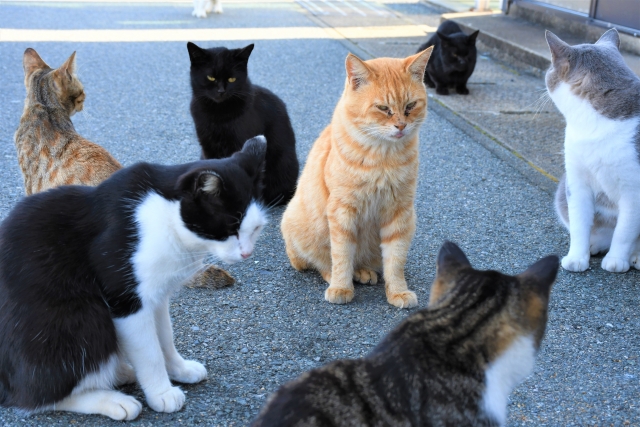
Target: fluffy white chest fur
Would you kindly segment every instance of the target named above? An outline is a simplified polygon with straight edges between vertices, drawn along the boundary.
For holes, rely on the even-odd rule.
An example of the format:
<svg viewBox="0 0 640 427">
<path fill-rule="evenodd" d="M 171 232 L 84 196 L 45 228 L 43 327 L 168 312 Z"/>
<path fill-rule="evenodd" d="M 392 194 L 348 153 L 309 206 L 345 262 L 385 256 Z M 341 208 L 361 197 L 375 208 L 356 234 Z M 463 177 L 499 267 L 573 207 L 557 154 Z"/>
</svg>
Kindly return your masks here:
<svg viewBox="0 0 640 427">
<path fill-rule="evenodd" d="M 490 364 L 485 374 L 486 387 L 481 405 L 484 410 L 489 416 L 497 421 L 501 426 L 505 425 L 507 410 L 507 400 L 509 395 L 513 389 L 517 385 L 532 372 L 535 360 L 535 349 L 532 337 L 528 336 L 516 339 L 506 351 Z"/>
<path fill-rule="evenodd" d="M 573 94 L 568 84 L 562 82 L 550 95 L 567 121 L 565 141 L 566 190 L 571 241 L 569 253 L 562 261 L 562 266 L 569 271 L 583 271 L 587 269 L 591 252 L 596 248 L 610 249 L 602 262 L 602 269 L 614 272 L 625 272 L 632 265 L 636 267 L 640 266 L 640 245 L 638 239 L 640 232 L 640 154 L 634 142 L 640 123 L 640 116 L 622 120 L 610 119 L 598 113 L 588 101 Z M 606 212 L 616 229 L 603 230 L 595 229 L 593 217 L 598 213 Z M 599 200 L 607 200 L 607 205 L 598 205 Z"/>
</svg>

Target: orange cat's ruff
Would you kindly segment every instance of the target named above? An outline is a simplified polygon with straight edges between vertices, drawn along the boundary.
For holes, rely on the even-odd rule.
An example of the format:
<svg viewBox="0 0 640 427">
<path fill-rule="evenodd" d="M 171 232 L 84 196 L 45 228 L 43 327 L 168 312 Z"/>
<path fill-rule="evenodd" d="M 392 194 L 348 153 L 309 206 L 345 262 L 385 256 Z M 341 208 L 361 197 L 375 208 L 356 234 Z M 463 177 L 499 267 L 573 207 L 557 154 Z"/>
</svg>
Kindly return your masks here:
<svg viewBox="0 0 640 427">
<path fill-rule="evenodd" d="M 389 304 L 405 308 L 417 305 L 416 294 L 408 290 L 404 275 L 406 258 L 415 229 L 414 203 L 418 170 L 418 130 L 426 115 L 427 99 L 423 79 L 424 72 L 432 48 L 404 59 L 380 58 L 364 62 L 350 54 L 346 60 L 347 78 L 344 92 L 336 108 L 331 122 L 314 144 L 300 178 L 297 189 L 283 216 L 281 227 L 291 265 L 298 270 L 316 268 L 329 284 L 324 296 L 329 302 L 342 304 L 351 301 L 354 295 L 353 280 L 363 283 L 377 283 L 379 270 L 384 272 L 386 294 Z"/>
<path fill-rule="evenodd" d="M 15 134 L 15 142 L 20 167 L 23 175 L 26 194 L 28 195 L 63 185 L 97 185 L 123 167 L 105 149 L 77 134 L 69 116 L 83 109 L 85 96 L 82 84 L 75 75 L 75 51 L 62 66 L 55 70 L 51 69 L 40 57 L 35 50 L 29 48 L 24 53 L 23 62 L 27 95 L 20 124 Z"/>
</svg>

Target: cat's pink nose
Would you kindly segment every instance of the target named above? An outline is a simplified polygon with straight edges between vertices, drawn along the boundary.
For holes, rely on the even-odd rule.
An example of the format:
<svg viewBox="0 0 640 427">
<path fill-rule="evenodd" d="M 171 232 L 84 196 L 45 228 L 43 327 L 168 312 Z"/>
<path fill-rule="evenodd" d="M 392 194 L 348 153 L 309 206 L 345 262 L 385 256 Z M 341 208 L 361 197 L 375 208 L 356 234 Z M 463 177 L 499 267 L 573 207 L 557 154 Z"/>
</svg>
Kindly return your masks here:
<svg viewBox="0 0 640 427">
<path fill-rule="evenodd" d="M 394 126 L 401 131 L 403 131 L 405 129 L 406 125 L 406 123 L 399 123 Z"/>
<path fill-rule="evenodd" d="M 243 259 L 248 259 L 246 258 L 250 257 L 251 253 L 241 253 L 241 255 Z"/>
</svg>

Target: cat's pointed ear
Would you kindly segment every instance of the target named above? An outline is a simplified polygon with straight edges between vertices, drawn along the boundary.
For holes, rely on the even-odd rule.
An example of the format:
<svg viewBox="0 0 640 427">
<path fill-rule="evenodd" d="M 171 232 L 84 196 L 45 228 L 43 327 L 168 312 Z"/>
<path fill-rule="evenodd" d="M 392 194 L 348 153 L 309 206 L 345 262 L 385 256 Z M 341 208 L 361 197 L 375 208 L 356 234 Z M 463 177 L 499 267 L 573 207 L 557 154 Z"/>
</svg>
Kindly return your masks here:
<svg viewBox="0 0 640 427">
<path fill-rule="evenodd" d="M 413 78 L 421 82 L 423 82 L 425 70 L 430 57 L 432 53 L 434 47 L 430 45 L 430 47 L 420 52 L 405 59 L 405 64 L 407 71 L 411 74 Z"/>
<path fill-rule="evenodd" d="M 517 276 L 522 284 L 534 290 L 537 295 L 548 297 L 552 286 L 556 279 L 559 267 L 559 257 L 552 255 L 539 260 L 522 273 Z"/>
<path fill-rule="evenodd" d="M 239 50 L 235 53 L 235 57 L 242 60 L 247 61 L 248 61 L 249 58 L 254 48 L 254 44 L 251 44 Z"/>
<path fill-rule="evenodd" d="M 187 48 L 188 50 L 191 63 L 198 63 L 203 61 L 206 60 L 207 56 L 205 50 L 201 48 L 195 44 L 191 42 L 187 42 Z"/>
<path fill-rule="evenodd" d="M 35 50 L 31 48 L 27 48 L 24 53 L 23 58 L 23 66 L 25 74 L 25 78 L 28 78 L 35 70 L 46 68 L 50 68 L 41 58 Z"/>
<path fill-rule="evenodd" d="M 550 31 L 546 30 L 545 33 L 545 37 L 549 47 L 552 57 L 552 61 L 554 62 L 562 58 L 566 58 L 572 47 L 566 43 Z"/>
<path fill-rule="evenodd" d="M 262 134 L 246 141 L 241 150 L 235 153 L 232 157 L 236 158 L 240 166 L 250 175 L 255 177 L 261 173 L 266 155 L 267 145 L 267 140 Z"/>
<path fill-rule="evenodd" d="M 620 44 L 620 39 L 618 31 L 614 27 L 604 33 L 595 44 L 610 44 L 614 46 L 619 50 Z"/>
<path fill-rule="evenodd" d="M 371 72 L 366 63 L 356 56 L 351 53 L 349 53 L 345 60 L 345 64 L 349 85 L 355 90 L 366 84 L 371 74 Z"/>
<path fill-rule="evenodd" d="M 479 34 L 479 30 L 476 30 L 476 31 L 469 35 L 467 41 L 468 44 L 471 45 L 475 44 L 476 39 Z"/>
<path fill-rule="evenodd" d="M 457 274 L 462 268 L 471 268 L 471 265 L 464 253 L 455 243 L 449 241 L 445 241 L 438 254 L 437 260 L 436 277 L 433 283 L 430 291 L 429 306 L 435 306 L 444 294 L 445 294 L 455 286 Z"/>
<path fill-rule="evenodd" d="M 178 180 L 178 187 L 182 192 L 191 194 L 195 197 L 197 197 L 204 193 L 210 195 L 215 196 L 219 195 L 221 190 L 223 187 L 223 182 L 220 176 L 216 172 L 208 170 L 198 170 L 196 171 L 188 172 L 180 177 Z"/>
<path fill-rule="evenodd" d="M 448 44 L 451 40 L 448 36 L 438 31 L 436 33 L 439 39 L 446 44 Z"/>
<path fill-rule="evenodd" d="M 65 62 L 62 66 L 57 69 L 56 72 L 59 76 L 67 79 L 67 81 L 71 81 L 73 76 L 76 74 L 76 52 L 74 51 L 71 55 Z"/>
</svg>

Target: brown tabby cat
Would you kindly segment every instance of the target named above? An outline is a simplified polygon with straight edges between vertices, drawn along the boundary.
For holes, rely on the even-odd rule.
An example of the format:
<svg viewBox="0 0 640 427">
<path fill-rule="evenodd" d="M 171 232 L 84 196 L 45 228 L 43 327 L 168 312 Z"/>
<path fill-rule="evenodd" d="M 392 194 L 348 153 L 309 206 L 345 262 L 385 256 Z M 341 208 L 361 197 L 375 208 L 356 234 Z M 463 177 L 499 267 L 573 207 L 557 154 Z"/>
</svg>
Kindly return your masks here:
<svg viewBox="0 0 640 427">
<path fill-rule="evenodd" d="M 28 48 L 23 55 L 23 63 L 27 93 L 23 114 L 18 128 L 15 134 L 15 143 L 24 180 L 25 190 L 28 195 L 63 185 L 86 185 L 95 186 L 123 167 L 105 149 L 77 134 L 70 118 L 74 113 L 82 110 L 85 97 L 83 86 L 75 74 L 75 51 L 60 68 L 53 70 L 43 61 L 34 49 Z"/>
<path fill-rule="evenodd" d="M 353 281 L 376 284 L 381 267 L 384 273 L 387 300 L 392 305 L 405 308 L 417 305 L 416 293 L 408 290 L 404 275 L 407 254 L 415 229 L 414 201 L 418 171 L 418 131 L 426 115 L 427 99 L 422 77 L 433 47 L 405 59 L 383 58 L 363 61 L 350 53 L 346 59 L 347 78 L 343 94 L 336 107 L 331 123 L 315 142 L 299 180 L 297 190 L 283 216 L 281 227 L 290 261 L 297 270 L 316 268 L 329 284 L 324 296 L 329 302 L 341 304 L 351 301 L 354 295 Z"/>
<path fill-rule="evenodd" d="M 504 426 L 506 418 L 508 394 L 530 373 L 546 327 L 550 291 L 559 267 L 557 256 L 549 256 L 539 261 L 517 276 L 508 276 L 495 271 L 480 271 L 473 269 L 463 252 L 454 243 L 446 242 L 440 250 L 437 262 L 437 274 L 431 290 L 429 307 L 408 317 L 365 358 L 354 360 L 341 360 L 304 374 L 299 378 L 281 387 L 270 399 L 252 426 L 259 427 L 427 426 Z"/>
</svg>

